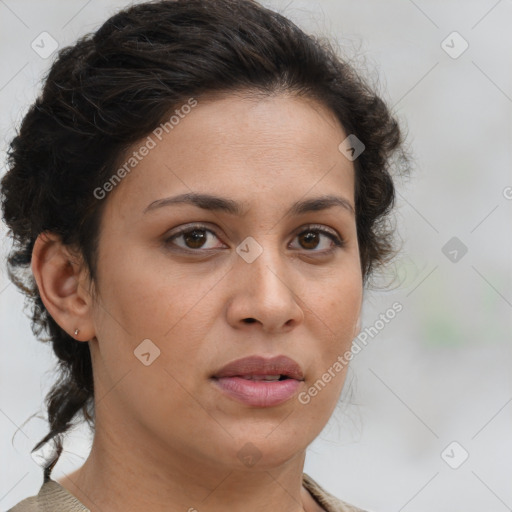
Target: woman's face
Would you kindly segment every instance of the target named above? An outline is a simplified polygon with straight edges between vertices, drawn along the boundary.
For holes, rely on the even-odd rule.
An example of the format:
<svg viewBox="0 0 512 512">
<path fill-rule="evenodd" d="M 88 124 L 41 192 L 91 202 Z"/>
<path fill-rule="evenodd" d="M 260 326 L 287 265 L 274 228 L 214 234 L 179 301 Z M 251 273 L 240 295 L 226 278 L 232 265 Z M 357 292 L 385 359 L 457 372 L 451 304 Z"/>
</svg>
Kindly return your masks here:
<svg viewBox="0 0 512 512">
<path fill-rule="evenodd" d="M 333 365 L 352 345 L 362 301 L 362 281 L 354 211 L 354 166 L 337 148 L 347 135 L 329 110 L 310 100 L 282 95 L 256 99 L 233 94 L 199 101 L 176 120 L 133 147 L 137 164 L 106 198 L 98 252 L 97 298 L 90 316 L 96 334 L 90 343 L 94 367 L 97 431 L 100 424 L 118 438 L 165 463 L 171 454 L 212 466 L 243 469 L 252 454 L 259 468 L 275 467 L 304 451 L 324 427 L 335 407 L 343 385 L 346 368 L 333 372 Z M 296 361 L 304 378 L 283 383 L 214 378 L 227 363 L 253 355 L 269 358 L 284 355 Z M 335 376 L 307 401 L 304 393 L 330 369 Z M 207 195 L 218 199 L 170 203 L 168 199 L 184 194 Z M 340 198 L 340 203 L 310 203 L 326 196 Z M 235 386 L 239 394 L 228 394 L 221 383 Z"/>
</svg>

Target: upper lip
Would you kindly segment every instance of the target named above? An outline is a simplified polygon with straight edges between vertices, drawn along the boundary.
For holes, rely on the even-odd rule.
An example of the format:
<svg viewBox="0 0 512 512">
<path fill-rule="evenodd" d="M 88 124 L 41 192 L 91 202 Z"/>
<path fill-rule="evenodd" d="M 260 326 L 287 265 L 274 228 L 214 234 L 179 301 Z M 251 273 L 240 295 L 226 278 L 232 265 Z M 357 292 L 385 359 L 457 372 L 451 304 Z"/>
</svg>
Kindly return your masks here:
<svg viewBox="0 0 512 512">
<path fill-rule="evenodd" d="M 304 380 L 303 371 L 297 362 L 286 356 L 281 355 L 271 358 L 266 358 L 262 356 L 251 356 L 243 358 L 230 362 L 213 375 L 214 378 L 241 376 L 278 375 L 283 375 L 298 380 Z"/>
</svg>

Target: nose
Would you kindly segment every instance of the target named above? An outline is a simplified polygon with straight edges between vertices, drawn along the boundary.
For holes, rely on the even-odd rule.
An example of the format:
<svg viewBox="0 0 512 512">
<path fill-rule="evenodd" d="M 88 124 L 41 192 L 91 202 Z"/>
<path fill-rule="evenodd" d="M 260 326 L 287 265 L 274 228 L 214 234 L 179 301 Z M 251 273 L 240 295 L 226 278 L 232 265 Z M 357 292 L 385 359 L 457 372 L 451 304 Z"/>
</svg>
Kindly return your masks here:
<svg viewBox="0 0 512 512">
<path fill-rule="evenodd" d="M 248 324 L 258 324 L 265 333 L 272 333 L 287 332 L 301 323 L 304 317 L 301 298 L 297 295 L 297 278 L 294 279 L 293 270 L 286 262 L 287 257 L 277 251 L 264 248 L 263 252 L 253 261 L 249 263 L 241 257 L 238 257 L 230 274 L 232 294 L 228 301 L 227 312 L 227 320 L 235 329 L 253 329 L 257 327 Z"/>
</svg>

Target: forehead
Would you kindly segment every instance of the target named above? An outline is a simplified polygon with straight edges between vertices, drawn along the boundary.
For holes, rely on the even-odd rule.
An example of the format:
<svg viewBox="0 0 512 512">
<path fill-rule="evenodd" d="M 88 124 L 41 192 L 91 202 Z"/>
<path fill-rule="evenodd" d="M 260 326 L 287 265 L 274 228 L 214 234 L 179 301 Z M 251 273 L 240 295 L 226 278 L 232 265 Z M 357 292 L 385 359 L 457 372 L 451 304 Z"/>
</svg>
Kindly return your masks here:
<svg viewBox="0 0 512 512">
<path fill-rule="evenodd" d="M 310 190 L 322 194 L 338 192 L 353 201 L 354 171 L 353 164 L 338 151 L 338 146 L 346 137 L 345 131 L 331 111 L 314 100 L 289 95 L 257 96 L 245 96 L 238 94 L 225 94 L 197 99 L 194 108 L 177 108 L 166 117 L 167 121 L 130 149 L 120 166 L 129 169 L 109 200 L 118 212 L 127 217 L 141 215 L 148 203 L 178 193 L 202 192 L 231 197 L 248 205 L 254 202 L 260 204 L 281 203 L 288 197 L 295 201 Z M 126 165 L 129 159 L 134 166 Z M 183 105 L 194 103 L 185 101 Z"/>
</svg>

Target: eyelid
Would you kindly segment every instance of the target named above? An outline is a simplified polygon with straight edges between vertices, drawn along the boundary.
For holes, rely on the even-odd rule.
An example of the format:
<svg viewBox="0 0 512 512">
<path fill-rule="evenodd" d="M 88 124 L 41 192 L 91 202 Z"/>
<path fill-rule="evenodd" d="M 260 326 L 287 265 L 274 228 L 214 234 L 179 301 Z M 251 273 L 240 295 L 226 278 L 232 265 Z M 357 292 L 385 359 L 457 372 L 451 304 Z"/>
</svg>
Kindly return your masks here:
<svg viewBox="0 0 512 512">
<path fill-rule="evenodd" d="M 293 235 L 294 238 L 303 233 L 309 230 L 313 231 L 317 231 L 329 237 L 335 244 L 339 248 L 346 246 L 346 241 L 344 237 L 337 232 L 338 231 L 321 224 L 313 224 L 305 224 L 294 230 Z M 203 230 L 212 233 L 225 246 L 226 246 L 214 229 L 209 227 L 209 223 L 190 223 L 182 226 L 174 233 L 165 238 L 165 243 L 170 243 L 175 238 L 185 233 L 195 230 Z M 216 249 L 187 249 L 177 246 L 177 250 L 181 250 L 193 253 L 194 252 L 203 252 L 212 251 Z M 325 254 L 330 251 L 324 251 L 304 250 L 307 252 L 312 253 Z"/>
<path fill-rule="evenodd" d="M 294 237 L 295 237 L 305 232 L 312 231 L 317 231 L 331 239 L 335 246 L 327 250 L 321 251 L 309 250 L 303 249 L 307 254 L 316 255 L 314 254 L 322 255 L 326 255 L 331 254 L 334 250 L 344 248 L 346 245 L 346 239 L 338 233 L 338 231 L 322 224 L 306 224 L 294 231 Z"/>
<path fill-rule="evenodd" d="M 210 228 L 208 223 L 191 223 L 180 226 L 177 231 L 169 235 L 166 235 L 164 241 L 165 244 L 171 244 L 172 240 L 184 234 L 194 230 L 202 230 L 213 234 L 223 245 L 227 247 L 225 243 L 221 241 L 219 236 L 214 229 Z M 198 252 L 203 251 L 201 252 L 212 251 L 216 249 L 198 249 L 196 250 L 183 248 L 175 245 L 175 249 L 185 251 L 189 253 Z"/>
<path fill-rule="evenodd" d="M 295 236 L 309 230 L 317 230 L 324 234 L 328 234 L 332 235 L 337 238 L 343 243 L 344 239 L 335 229 L 329 227 L 322 224 L 305 224 L 293 232 Z"/>
</svg>

